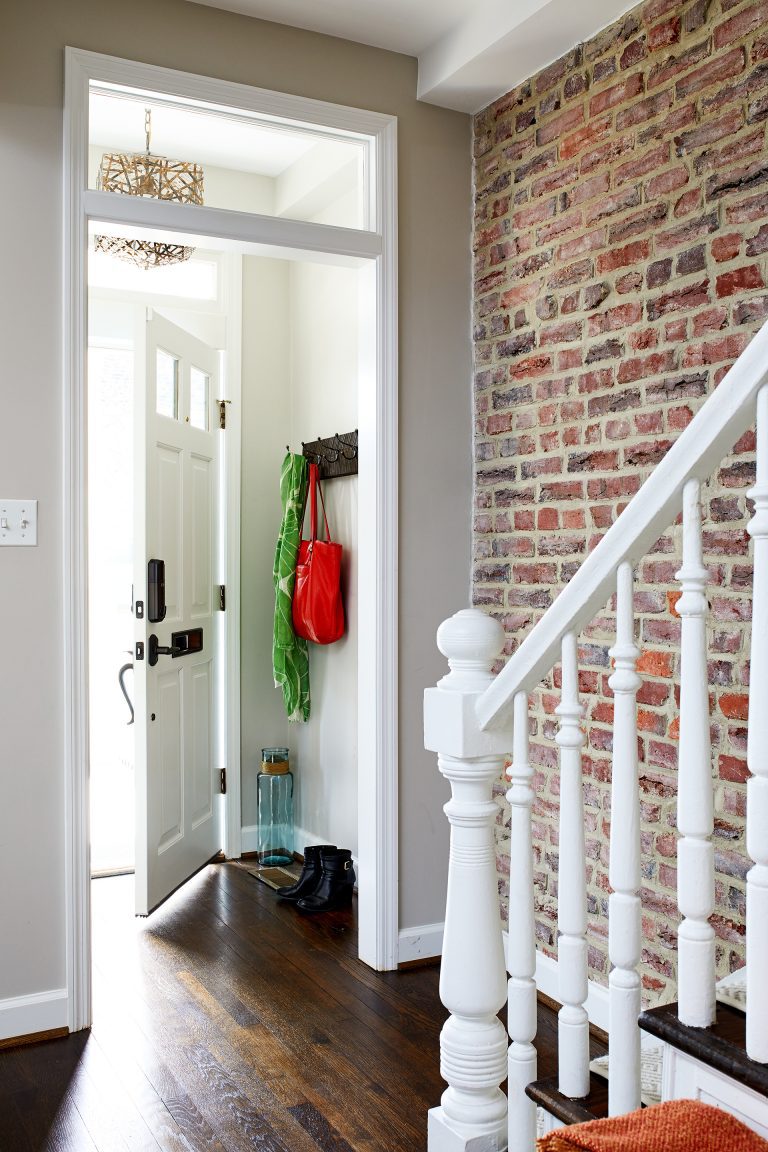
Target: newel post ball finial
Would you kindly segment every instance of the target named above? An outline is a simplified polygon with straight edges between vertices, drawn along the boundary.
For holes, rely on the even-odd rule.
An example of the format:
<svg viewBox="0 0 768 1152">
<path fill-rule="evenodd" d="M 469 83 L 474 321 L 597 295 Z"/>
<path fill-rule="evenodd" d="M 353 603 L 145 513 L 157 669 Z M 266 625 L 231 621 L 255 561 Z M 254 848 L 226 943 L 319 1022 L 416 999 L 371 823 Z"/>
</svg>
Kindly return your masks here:
<svg viewBox="0 0 768 1152">
<path fill-rule="evenodd" d="M 471 608 L 459 611 L 440 625 L 437 632 L 437 645 L 440 651 L 448 660 L 450 672 L 438 682 L 442 690 L 466 691 L 482 691 L 493 679 L 491 667 L 503 648 L 505 636 L 502 625 L 496 619 L 477 609 Z"/>
</svg>

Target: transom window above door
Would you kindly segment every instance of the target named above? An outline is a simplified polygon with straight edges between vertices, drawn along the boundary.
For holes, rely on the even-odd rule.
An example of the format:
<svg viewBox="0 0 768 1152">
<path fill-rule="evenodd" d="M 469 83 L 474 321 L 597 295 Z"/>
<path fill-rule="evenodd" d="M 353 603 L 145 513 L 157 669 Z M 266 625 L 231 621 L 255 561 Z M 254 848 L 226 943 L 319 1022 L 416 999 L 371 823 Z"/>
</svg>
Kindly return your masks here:
<svg viewBox="0 0 768 1152">
<path fill-rule="evenodd" d="M 370 137 L 200 103 L 95 81 L 89 87 L 88 188 L 168 199 L 213 207 L 363 230 L 372 229 L 371 192 L 373 142 Z M 141 162 L 149 157 L 154 163 L 155 179 Z"/>
</svg>

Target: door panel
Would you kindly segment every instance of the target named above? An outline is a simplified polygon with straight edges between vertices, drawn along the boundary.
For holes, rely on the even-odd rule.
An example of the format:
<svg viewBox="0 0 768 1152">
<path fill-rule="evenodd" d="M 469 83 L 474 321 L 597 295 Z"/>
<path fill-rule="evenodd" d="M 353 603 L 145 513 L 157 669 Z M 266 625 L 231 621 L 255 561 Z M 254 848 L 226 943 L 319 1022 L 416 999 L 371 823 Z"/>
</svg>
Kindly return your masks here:
<svg viewBox="0 0 768 1152">
<path fill-rule="evenodd" d="M 198 340 L 156 314 L 148 316 L 143 334 L 146 383 L 137 396 L 137 437 L 144 436 L 136 454 L 146 462 L 139 472 L 136 497 L 135 584 L 137 599 L 147 595 L 147 562 L 154 558 L 165 561 L 165 618 L 159 622 L 136 620 L 136 639 L 144 641 L 146 660 L 137 663 L 136 746 L 137 799 L 136 914 L 145 915 L 221 849 L 215 753 L 218 662 L 215 657 L 213 598 L 217 533 L 219 422 L 213 419 L 213 404 L 218 391 L 218 354 Z M 195 627 L 203 630 L 202 650 L 186 652 L 174 647 L 171 634 Z M 153 665 L 151 637 L 160 650 Z"/>
</svg>

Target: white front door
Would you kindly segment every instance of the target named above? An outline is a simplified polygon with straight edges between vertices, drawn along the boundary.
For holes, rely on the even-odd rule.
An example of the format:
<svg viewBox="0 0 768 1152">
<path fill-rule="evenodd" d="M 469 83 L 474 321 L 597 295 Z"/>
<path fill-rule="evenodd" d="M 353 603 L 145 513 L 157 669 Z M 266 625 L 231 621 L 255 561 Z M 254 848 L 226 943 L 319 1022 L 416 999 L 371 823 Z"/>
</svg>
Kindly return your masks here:
<svg viewBox="0 0 768 1152">
<path fill-rule="evenodd" d="M 219 485 L 218 354 L 211 348 L 150 310 L 137 340 L 137 367 L 145 366 L 144 387 L 137 371 L 134 578 L 136 721 L 136 914 L 145 916 L 221 849 L 218 774 L 215 760 L 219 662 L 216 653 L 214 585 L 218 536 L 218 493 Z"/>
</svg>

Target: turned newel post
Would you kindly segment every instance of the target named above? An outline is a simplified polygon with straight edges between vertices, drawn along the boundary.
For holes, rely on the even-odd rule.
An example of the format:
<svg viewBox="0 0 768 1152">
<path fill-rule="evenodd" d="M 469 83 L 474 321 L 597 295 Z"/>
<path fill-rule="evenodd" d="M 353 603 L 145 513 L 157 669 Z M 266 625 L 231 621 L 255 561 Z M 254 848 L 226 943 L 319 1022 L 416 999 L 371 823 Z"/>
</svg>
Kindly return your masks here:
<svg viewBox="0 0 768 1152">
<path fill-rule="evenodd" d="M 480 731 L 474 709 L 479 696 L 492 680 L 491 667 L 503 644 L 503 630 L 496 621 L 474 608 L 457 613 L 438 629 L 438 646 L 449 661 L 450 673 L 425 694 L 425 747 L 438 753 L 438 768 L 451 784 L 452 798 L 444 808 L 452 828 L 440 989 L 441 1000 L 451 1014 L 441 1033 L 441 1074 L 448 1084 L 440 1106 L 429 1111 L 428 1152 L 494 1152 L 507 1147 L 507 1101 L 499 1086 L 507 1074 L 507 1035 L 497 1016 L 506 998 L 506 979 L 495 863 L 494 826 L 497 808 L 492 796 L 493 783 L 501 776 L 508 734 Z"/>
</svg>

